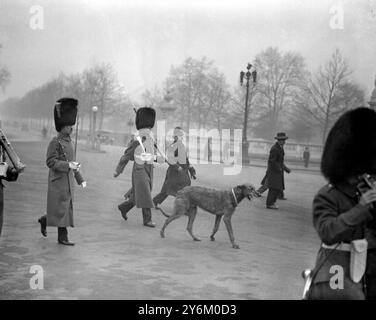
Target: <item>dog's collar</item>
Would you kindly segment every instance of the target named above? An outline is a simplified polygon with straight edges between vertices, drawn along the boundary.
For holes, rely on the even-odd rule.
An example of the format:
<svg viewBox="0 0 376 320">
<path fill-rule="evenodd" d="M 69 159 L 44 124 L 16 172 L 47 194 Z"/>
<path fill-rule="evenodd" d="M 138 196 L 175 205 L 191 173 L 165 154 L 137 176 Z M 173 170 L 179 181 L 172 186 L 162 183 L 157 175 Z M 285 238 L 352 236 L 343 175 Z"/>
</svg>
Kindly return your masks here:
<svg viewBox="0 0 376 320">
<path fill-rule="evenodd" d="M 238 201 L 235 194 L 233 187 L 231 190 L 233 197 L 235 201 L 235 208 L 238 204 Z"/>
</svg>

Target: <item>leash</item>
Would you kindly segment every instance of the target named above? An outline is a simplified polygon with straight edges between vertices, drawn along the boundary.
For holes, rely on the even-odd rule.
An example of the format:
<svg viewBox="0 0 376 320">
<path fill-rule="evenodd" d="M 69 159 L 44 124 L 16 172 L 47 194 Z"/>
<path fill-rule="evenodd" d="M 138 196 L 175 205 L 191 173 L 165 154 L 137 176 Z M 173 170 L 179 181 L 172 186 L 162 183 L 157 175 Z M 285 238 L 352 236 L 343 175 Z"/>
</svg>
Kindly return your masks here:
<svg viewBox="0 0 376 320">
<path fill-rule="evenodd" d="M 231 189 L 233 197 L 235 201 L 236 207 L 238 204 L 238 203 L 235 193 L 234 194 L 234 189 L 233 188 Z"/>
</svg>

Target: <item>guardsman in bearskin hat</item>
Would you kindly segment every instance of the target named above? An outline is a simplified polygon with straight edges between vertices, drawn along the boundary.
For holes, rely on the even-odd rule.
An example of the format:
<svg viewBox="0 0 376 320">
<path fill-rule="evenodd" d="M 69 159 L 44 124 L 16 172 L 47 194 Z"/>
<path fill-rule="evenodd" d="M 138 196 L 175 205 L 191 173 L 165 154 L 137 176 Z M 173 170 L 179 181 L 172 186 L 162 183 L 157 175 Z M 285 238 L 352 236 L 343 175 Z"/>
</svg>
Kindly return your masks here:
<svg viewBox="0 0 376 320">
<path fill-rule="evenodd" d="M 191 185 L 191 178 L 196 179 L 196 173 L 194 168 L 190 165 L 185 146 L 183 143 L 184 132 L 181 127 L 176 127 L 173 132 L 174 142 L 167 148 L 167 152 L 169 164 L 166 174 L 165 180 L 160 193 L 153 198 L 154 203 L 156 208 L 170 195 L 175 196 L 177 192 L 186 186 Z"/>
<path fill-rule="evenodd" d="M 127 192 L 129 199 L 118 206 L 124 219 L 127 219 L 126 213 L 134 206 L 138 208 L 142 208 L 143 222 L 144 226 L 151 227 L 156 227 L 152 220 L 151 208 L 154 208 L 151 194 L 153 179 L 153 163 L 156 159 L 153 135 L 151 130 L 154 126 L 155 122 L 156 113 L 154 109 L 149 107 L 144 107 L 136 110 L 136 126 L 138 133 L 129 144 L 119 162 L 115 170 L 114 177 L 118 176 L 123 172 L 125 167 L 130 160 L 134 162 L 132 173 L 132 189 Z"/>
<path fill-rule="evenodd" d="M 329 183 L 319 190 L 313 201 L 313 224 L 322 242 L 320 249 L 317 256 L 316 265 L 308 277 L 311 284 L 307 294 L 307 299 L 376 299 L 376 216 L 374 206 L 376 199 L 376 189 L 363 188 L 364 174 L 372 175 L 376 173 L 376 112 L 371 109 L 362 107 L 348 111 L 339 118 L 330 131 L 324 147 L 321 163 L 321 172 Z"/>
<path fill-rule="evenodd" d="M 49 144 L 46 157 L 46 163 L 49 169 L 48 182 L 47 209 L 47 215 L 41 217 L 38 221 L 41 226 L 41 232 L 43 236 L 47 236 L 46 226 L 54 226 L 58 228 L 58 243 L 65 245 L 75 245 L 68 240 L 68 234 L 67 227 L 74 227 L 73 216 L 74 171 L 79 170 L 79 164 L 74 161 L 75 157 L 70 135 L 76 122 L 78 100 L 71 98 L 62 98 L 57 101 L 54 107 L 54 113 L 55 127 L 58 134 L 52 140 Z"/>
</svg>

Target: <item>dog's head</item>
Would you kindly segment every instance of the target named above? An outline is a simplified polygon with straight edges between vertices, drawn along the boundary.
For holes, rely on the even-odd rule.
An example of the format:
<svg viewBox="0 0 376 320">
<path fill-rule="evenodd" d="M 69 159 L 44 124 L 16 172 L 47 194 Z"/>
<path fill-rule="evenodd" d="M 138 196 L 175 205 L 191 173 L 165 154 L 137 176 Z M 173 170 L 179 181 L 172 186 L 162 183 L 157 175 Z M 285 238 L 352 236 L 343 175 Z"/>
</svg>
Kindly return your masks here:
<svg viewBox="0 0 376 320">
<path fill-rule="evenodd" d="M 257 191 L 255 187 L 251 184 L 245 183 L 247 184 L 240 185 L 236 187 L 242 192 L 242 195 L 250 200 L 253 198 L 257 198 L 261 196 L 262 195 L 258 192 Z"/>
</svg>

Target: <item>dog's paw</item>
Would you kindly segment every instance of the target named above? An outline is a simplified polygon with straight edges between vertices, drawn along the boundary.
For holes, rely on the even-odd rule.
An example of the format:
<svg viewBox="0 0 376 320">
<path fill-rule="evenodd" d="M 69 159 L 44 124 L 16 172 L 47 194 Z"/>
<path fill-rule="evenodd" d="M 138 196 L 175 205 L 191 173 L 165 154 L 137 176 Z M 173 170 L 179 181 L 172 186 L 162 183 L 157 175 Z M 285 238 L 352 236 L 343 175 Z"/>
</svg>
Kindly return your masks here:
<svg viewBox="0 0 376 320">
<path fill-rule="evenodd" d="M 240 249 L 239 245 L 235 244 L 234 244 L 231 246 L 235 249 Z"/>
<path fill-rule="evenodd" d="M 192 239 L 195 241 L 200 241 L 202 240 L 196 237 Z"/>
<path fill-rule="evenodd" d="M 213 241 L 215 241 L 215 237 L 214 236 L 210 236 L 210 240 Z"/>
<path fill-rule="evenodd" d="M 160 234 L 161 238 L 165 238 L 165 236 L 163 232 L 160 232 Z"/>
</svg>

